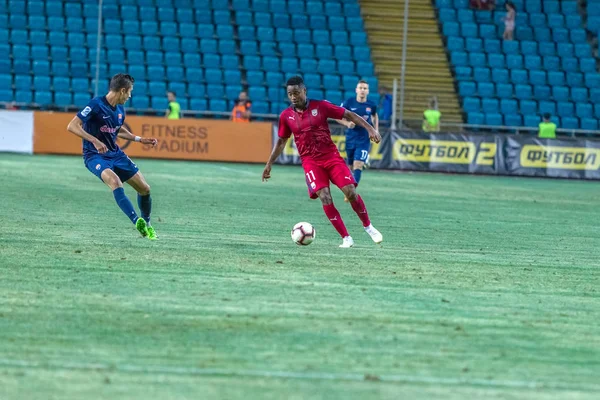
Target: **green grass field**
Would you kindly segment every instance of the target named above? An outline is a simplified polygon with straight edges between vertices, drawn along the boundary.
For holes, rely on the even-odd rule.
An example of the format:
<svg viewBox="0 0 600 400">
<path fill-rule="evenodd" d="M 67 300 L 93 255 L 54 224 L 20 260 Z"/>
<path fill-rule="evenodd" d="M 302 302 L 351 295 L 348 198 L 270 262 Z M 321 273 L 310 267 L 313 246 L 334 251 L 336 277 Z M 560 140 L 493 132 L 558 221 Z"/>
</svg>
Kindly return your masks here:
<svg viewBox="0 0 600 400">
<path fill-rule="evenodd" d="M 546 180 L 366 171 L 360 189 L 375 226 L 385 235 L 383 247 L 374 245 L 337 189 L 334 198 L 357 245 L 351 249 L 336 248 L 341 243 L 318 203 L 308 199 L 302 171 L 297 167 L 274 166 L 272 181 L 261 183 L 262 165 L 246 165 L 137 160 L 153 190 L 153 221 L 161 240 L 155 243 L 141 238 L 116 205 L 109 190 L 85 169 L 79 157 L 0 155 L 0 399 L 501 399 L 600 399 L 600 190 L 597 182 Z M 294 246 L 288 231 L 302 219 L 315 224 L 318 239 L 309 247 Z"/>
</svg>

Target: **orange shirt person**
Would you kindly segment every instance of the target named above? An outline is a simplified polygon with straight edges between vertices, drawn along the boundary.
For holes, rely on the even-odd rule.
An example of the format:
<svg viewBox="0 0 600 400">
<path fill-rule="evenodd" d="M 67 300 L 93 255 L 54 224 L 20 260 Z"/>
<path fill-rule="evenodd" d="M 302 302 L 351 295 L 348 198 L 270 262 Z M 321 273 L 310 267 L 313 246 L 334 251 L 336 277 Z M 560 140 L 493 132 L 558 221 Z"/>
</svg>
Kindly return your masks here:
<svg viewBox="0 0 600 400">
<path fill-rule="evenodd" d="M 246 92 L 241 92 L 238 98 L 237 104 L 233 109 L 231 115 L 231 119 L 233 122 L 246 123 L 250 123 L 251 113 L 251 103 L 248 97 Z"/>
</svg>

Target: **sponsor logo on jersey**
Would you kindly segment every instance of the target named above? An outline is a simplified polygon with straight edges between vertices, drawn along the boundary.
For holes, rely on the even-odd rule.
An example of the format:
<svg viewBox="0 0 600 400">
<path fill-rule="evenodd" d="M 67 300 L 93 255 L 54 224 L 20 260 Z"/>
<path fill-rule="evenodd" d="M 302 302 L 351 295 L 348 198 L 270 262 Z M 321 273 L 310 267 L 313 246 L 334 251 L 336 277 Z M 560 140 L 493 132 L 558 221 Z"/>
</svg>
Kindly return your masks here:
<svg viewBox="0 0 600 400">
<path fill-rule="evenodd" d="M 109 125 L 105 125 L 100 128 L 100 130 L 101 132 L 114 134 L 115 133 L 119 130 L 121 126 L 117 126 L 113 128 L 108 126 Z"/>
<path fill-rule="evenodd" d="M 311 110 L 311 112 L 312 116 L 316 117 L 318 114 L 318 110 L 316 109 L 315 109 Z"/>
<path fill-rule="evenodd" d="M 367 113 L 371 113 L 371 111 L 372 111 L 370 107 L 367 107 L 366 110 Z"/>
<path fill-rule="evenodd" d="M 81 115 L 84 117 L 85 117 L 91 112 L 91 108 L 88 106 L 87 106 L 81 111 Z"/>
</svg>

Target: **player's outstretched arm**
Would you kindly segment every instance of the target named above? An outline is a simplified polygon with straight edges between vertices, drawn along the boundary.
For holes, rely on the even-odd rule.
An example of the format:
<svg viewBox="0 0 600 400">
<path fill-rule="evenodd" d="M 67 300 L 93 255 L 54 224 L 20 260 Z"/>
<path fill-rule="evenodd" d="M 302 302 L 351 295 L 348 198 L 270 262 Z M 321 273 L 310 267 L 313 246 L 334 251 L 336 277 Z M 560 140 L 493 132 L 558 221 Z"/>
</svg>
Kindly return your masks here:
<svg viewBox="0 0 600 400">
<path fill-rule="evenodd" d="M 68 124 L 67 129 L 70 132 L 92 143 L 95 147 L 99 153 L 106 153 L 108 150 L 107 146 L 92 135 L 86 132 L 83 128 L 83 121 L 77 116 L 75 116 L 72 121 Z"/>
<path fill-rule="evenodd" d="M 145 138 L 137 136 L 134 135 L 125 128 L 121 127 L 117 136 L 120 138 L 127 140 L 132 141 L 140 142 L 144 144 L 149 144 L 153 146 L 154 147 L 157 143 L 157 139 L 153 138 Z"/>
<path fill-rule="evenodd" d="M 356 125 L 360 126 L 366 129 L 369 134 L 370 139 L 375 143 L 379 143 L 381 140 L 381 136 L 378 131 L 373 128 L 370 124 L 361 117 L 355 113 L 349 110 L 345 110 L 344 115 L 344 119 L 348 120 L 352 122 Z"/>
<path fill-rule="evenodd" d="M 348 127 L 346 128 L 352 129 L 356 126 L 355 125 L 353 122 L 344 120 L 345 119 L 340 119 L 342 120 L 334 120 L 338 123 L 342 125 Z"/>
<path fill-rule="evenodd" d="M 270 173 L 273 164 L 282 153 L 286 145 L 289 138 L 285 138 L 279 137 L 273 149 L 269 159 L 264 169 L 262 176 L 262 181 L 267 181 L 271 177 Z"/>
</svg>

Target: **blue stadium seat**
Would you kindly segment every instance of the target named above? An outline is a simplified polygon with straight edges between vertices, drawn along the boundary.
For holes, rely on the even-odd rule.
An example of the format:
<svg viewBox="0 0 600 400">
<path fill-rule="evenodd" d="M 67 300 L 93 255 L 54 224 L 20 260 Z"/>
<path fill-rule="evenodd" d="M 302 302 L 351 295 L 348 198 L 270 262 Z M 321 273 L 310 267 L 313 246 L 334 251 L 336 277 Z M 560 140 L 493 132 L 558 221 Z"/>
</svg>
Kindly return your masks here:
<svg viewBox="0 0 600 400">
<path fill-rule="evenodd" d="M 517 99 L 524 100 L 531 99 L 533 96 L 532 92 L 532 88 L 530 85 L 526 84 L 516 84 L 515 87 L 515 96 Z"/>
<path fill-rule="evenodd" d="M 465 50 L 465 46 L 464 39 L 459 37 L 449 37 L 447 40 L 447 47 L 450 52 L 459 51 L 463 51 Z"/>
<path fill-rule="evenodd" d="M 367 44 L 367 38 L 366 33 L 362 32 L 351 32 L 350 35 L 350 44 L 354 45 L 355 46 L 366 46 Z"/>
<path fill-rule="evenodd" d="M 206 99 L 202 98 L 191 98 L 190 101 L 190 109 L 195 110 L 201 111 L 205 111 L 208 110 L 208 105 Z"/>
<path fill-rule="evenodd" d="M 569 88 L 564 86 L 553 86 L 552 89 L 552 96 L 555 101 L 560 102 L 565 102 L 569 100 Z"/>
<path fill-rule="evenodd" d="M 536 28 L 535 31 L 535 39 L 539 42 L 548 42 L 553 41 L 552 39 L 551 32 L 549 28 Z M 529 39 L 527 40 L 531 40 L 533 39 Z"/>
<path fill-rule="evenodd" d="M 479 112 L 481 108 L 480 99 L 476 97 L 465 97 L 463 100 L 463 108 L 466 113 Z"/>
<path fill-rule="evenodd" d="M 543 85 L 535 85 L 533 91 L 534 97 L 539 100 L 549 100 L 551 97 L 551 90 L 549 86 Z"/>
<path fill-rule="evenodd" d="M 289 18 L 288 14 L 280 13 L 274 13 L 272 18 L 273 20 L 273 26 L 276 28 L 289 28 L 291 27 Z"/>
<path fill-rule="evenodd" d="M 505 114 L 504 117 L 504 125 L 507 126 L 514 127 L 518 127 L 523 126 L 523 120 L 520 114 Z"/>
<path fill-rule="evenodd" d="M 521 111 L 521 114 L 527 115 L 530 114 L 536 114 L 537 112 L 537 104 L 535 101 L 529 100 L 523 100 L 519 102 L 519 107 Z"/>
<path fill-rule="evenodd" d="M 465 97 L 472 96 L 476 95 L 476 87 L 475 83 L 471 82 L 464 81 L 458 83 L 458 88 L 459 94 L 461 97 Z"/>
<path fill-rule="evenodd" d="M 208 108 L 210 111 L 221 112 L 226 112 L 230 111 L 228 109 L 227 102 L 224 100 L 219 99 L 211 98 L 208 103 Z"/>
<path fill-rule="evenodd" d="M 565 26 L 569 29 L 578 29 L 582 27 L 583 23 L 580 15 L 566 15 Z"/>
<path fill-rule="evenodd" d="M 569 30 L 568 30 L 564 28 L 556 28 L 552 30 L 552 40 L 558 43 L 564 42 L 568 42 L 570 40 L 569 35 Z"/>
<path fill-rule="evenodd" d="M 571 117 L 565 117 L 561 118 L 561 128 L 564 129 L 579 129 L 579 123 L 577 118 Z"/>
<path fill-rule="evenodd" d="M 507 55 L 515 55 L 520 54 L 519 49 L 519 42 L 515 41 L 503 41 L 502 44 L 503 52 Z"/>
<path fill-rule="evenodd" d="M 460 33 L 460 25 L 456 22 L 447 22 L 443 24 L 442 31 L 444 36 L 449 37 L 457 37 L 461 36 Z"/>
<path fill-rule="evenodd" d="M 496 35 L 496 28 L 494 25 L 490 24 L 483 24 L 479 25 L 479 36 L 483 38 L 488 38 L 495 37 Z"/>
<path fill-rule="evenodd" d="M 255 86 L 259 86 L 264 84 L 264 73 L 261 71 L 248 71 L 247 74 L 247 81 L 248 85 Z"/>
<path fill-rule="evenodd" d="M 259 53 L 263 56 L 278 56 L 279 54 L 279 49 L 278 51 L 276 42 L 267 41 L 263 41 L 259 38 Z"/>
<path fill-rule="evenodd" d="M 461 23 L 460 28 L 461 36 L 466 37 L 464 38 L 473 37 L 477 37 L 478 35 L 478 26 L 474 23 Z M 481 35 L 484 37 L 487 37 L 485 36 Z"/>
<path fill-rule="evenodd" d="M 276 72 L 280 71 L 280 65 L 279 58 L 275 57 L 264 57 L 262 61 L 262 69 L 267 72 Z"/>
<path fill-rule="evenodd" d="M 235 70 L 225 70 L 224 73 L 224 81 L 226 85 L 230 85 L 239 84 L 241 81 L 241 73 L 239 69 Z"/>
<path fill-rule="evenodd" d="M 205 77 L 207 84 L 220 84 L 223 80 L 223 75 L 222 71 L 223 70 L 210 68 L 211 69 L 205 69 Z"/>
<path fill-rule="evenodd" d="M 542 70 L 537 70 L 533 71 L 529 71 L 529 75 L 530 83 L 533 85 L 546 85 L 547 81 L 546 76 L 546 72 Z"/>
<path fill-rule="evenodd" d="M 582 74 L 578 72 L 567 72 L 566 76 L 567 82 L 568 85 L 572 87 L 579 87 L 583 86 L 584 80 L 583 74 Z"/>
<path fill-rule="evenodd" d="M 597 119 L 593 118 L 582 118 L 580 121 L 580 125 L 581 129 L 585 130 L 594 131 L 598 130 L 598 123 Z"/>
<path fill-rule="evenodd" d="M 586 37 L 586 33 L 584 29 L 573 29 L 571 30 L 570 31 L 570 38 L 571 42 L 577 44 L 582 43 L 586 43 L 587 38 Z"/>
<path fill-rule="evenodd" d="M 485 116 L 485 122 L 487 125 L 494 126 L 502 126 L 503 124 L 503 120 L 502 115 L 496 112 L 494 113 L 486 113 Z"/>
<path fill-rule="evenodd" d="M 489 69 L 487 68 L 482 67 L 478 67 L 473 69 L 473 77 L 476 82 L 489 82 L 491 79 L 491 74 Z"/>
<path fill-rule="evenodd" d="M 496 86 L 496 93 L 498 97 L 499 98 L 503 99 L 512 98 L 513 96 L 513 85 L 508 83 L 497 83 Z"/>
<path fill-rule="evenodd" d="M 592 72 L 594 73 L 586 73 L 585 76 L 585 85 L 589 88 L 593 89 L 598 88 L 600 88 L 600 75 L 596 72 Z"/>
<path fill-rule="evenodd" d="M 575 115 L 574 104 L 570 102 L 558 102 L 557 105 L 557 115 L 561 117 L 572 117 Z"/>
<path fill-rule="evenodd" d="M 548 74 L 548 84 L 551 86 L 564 86 L 566 82 L 565 81 L 565 77 L 563 72 L 559 71 L 549 71 Z"/>
<path fill-rule="evenodd" d="M 529 22 L 532 27 L 546 27 L 546 18 L 545 14 L 537 12 L 535 13 L 531 13 L 529 17 Z"/>
<path fill-rule="evenodd" d="M 454 71 L 456 79 L 460 81 L 461 80 L 469 80 L 473 77 L 471 77 L 472 73 L 472 69 L 469 67 L 462 66 L 454 67 Z"/>
<path fill-rule="evenodd" d="M 526 70 L 518 69 L 514 69 L 510 71 L 511 79 L 511 81 L 515 84 L 519 84 L 523 85 L 527 83 L 528 81 L 528 74 Z"/>
<path fill-rule="evenodd" d="M 205 54 L 209 53 L 213 53 L 213 54 L 218 52 L 217 45 L 217 41 L 213 39 L 201 39 L 200 42 L 200 51 Z"/>
<path fill-rule="evenodd" d="M 493 113 L 498 111 L 499 107 L 499 102 L 497 99 L 493 98 L 483 98 L 481 102 L 482 106 L 482 111 L 485 113 Z"/>
<path fill-rule="evenodd" d="M 73 100 L 72 95 L 70 92 L 66 91 L 55 91 L 54 96 L 54 103 L 59 106 L 66 106 L 73 105 Z"/>
<path fill-rule="evenodd" d="M 539 43 L 539 52 L 541 56 L 555 56 L 556 54 L 556 48 L 554 43 L 550 42 L 541 42 L 543 43 Z"/>
<path fill-rule="evenodd" d="M 279 72 L 267 72 L 266 75 L 266 81 L 267 85 L 272 86 L 278 86 L 283 85 L 283 74 Z"/>
<path fill-rule="evenodd" d="M 488 63 L 490 68 L 495 69 L 503 69 L 506 67 L 505 58 L 503 54 L 489 54 L 488 59 Z"/>
<path fill-rule="evenodd" d="M 287 58 L 282 58 L 281 63 L 281 68 L 282 72 L 287 73 L 296 73 L 298 70 L 298 60 L 295 58 L 289 58 L 285 57 Z M 307 59 L 302 59 L 303 62 L 309 60 Z"/>
<path fill-rule="evenodd" d="M 451 63 L 456 66 L 465 66 L 469 65 L 467 53 L 463 52 L 455 52 L 451 53 Z M 490 57 L 492 56 L 491 54 Z"/>
<path fill-rule="evenodd" d="M 512 54 L 508 55 L 507 55 L 506 59 L 507 67 L 510 69 L 522 69 L 523 67 L 523 58 L 521 55 Z"/>
<path fill-rule="evenodd" d="M 572 57 L 568 57 L 566 58 L 562 58 L 562 69 L 566 72 L 579 72 L 579 63 L 577 58 Z"/>
<path fill-rule="evenodd" d="M 503 114 L 517 114 L 518 112 L 518 108 L 517 101 L 512 99 L 502 99 L 500 102 L 500 109 Z"/>
<path fill-rule="evenodd" d="M 467 38 L 466 41 L 466 45 L 465 47 L 467 52 L 475 52 L 479 53 L 483 51 L 483 43 L 481 39 L 477 38 Z"/>
<path fill-rule="evenodd" d="M 495 96 L 495 87 L 493 83 L 485 82 L 479 82 L 478 81 L 477 86 L 478 95 L 483 98 L 491 98 Z"/>
<path fill-rule="evenodd" d="M 16 90 L 15 93 L 15 98 L 16 102 L 21 103 L 31 103 L 33 102 L 33 98 L 32 93 L 30 90 Z"/>
<path fill-rule="evenodd" d="M 521 43 L 521 53 L 526 56 L 529 55 L 538 55 L 538 45 L 536 42 L 532 41 L 524 41 L 522 42 Z"/>
<path fill-rule="evenodd" d="M 575 108 L 576 108 L 575 113 L 577 117 L 582 118 L 592 118 L 593 116 L 593 108 L 591 104 L 585 103 L 576 103 Z"/>
<path fill-rule="evenodd" d="M 323 85 L 326 90 L 328 89 L 331 90 L 339 89 L 341 84 L 339 75 L 334 75 L 328 74 L 330 75 L 324 75 L 323 80 Z"/>
<path fill-rule="evenodd" d="M 484 125 L 485 121 L 484 116 L 484 114 L 480 113 L 469 113 L 467 117 L 467 123 L 473 125 Z"/>
<path fill-rule="evenodd" d="M 535 55 L 527 55 L 529 56 L 525 56 L 525 68 L 529 70 L 536 70 L 541 69 L 542 64 L 541 59 L 539 56 Z"/>
<path fill-rule="evenodd" d="M 224 54 L 235 54 L 237 51 L 235 43 L 235 41 L 228 39 L 222 39 L 224 40 L 219 40 L 219 53 Z M 249 45 L 250 48 L 253 45 Z"/>
<path fill-rule="evenodd" d="M 556 56 L 545 56 L 547 57 L 543 57 L 543 68 L 547 71 L 556 71 L 560 70 L 560 59 Z"/>
<path fill-rule="evenodd" d="M 557 55 L 561 57 L 573 57 L 574 53 L 574 48 L 573 44 L 569 43 L 558 43 L 557 46 Z"/>
<path fill-rule="evenodd" d="M 501 42 L 497 39 L 484 39 L 484 51 L 487 53 L 500 53 L 501 51 Z"/>
<path fill-rule="evenodd" d="M 496 83 L 507 83 L 510 81 L 509 76 L 508 70 L 501 68 L 493 68 L 492 71 L 492 81 Z"/>
<path fill-rule="evenodd" d="M 524 118 L 524 126 L 529 127 L 538 127 L 538 126 L 541 121 L 539 116 L 535 115 L 525 115 Z"/>
<path fill-rule="evenodd" d="M 336 65 L 335 61 L 331 60 L 319 60 L 318 62 L 317 71 L 322 74 L 335 74 L 336 72 Z M 338 76 L 338 81 L 339 81 L 339 77 Z"/>
<path fill-rule="evenodd" d="M 556 115 L 556 103 L 552 101 L 540 101 L 539 104 L 539 110 L 540 114 L 543 114 L 548 113 L 552 115 Z"/>
<path fill-rule="evenodd" d="M 578 103 L 586 103 L 589 101 L 588 96 L 588 89 L 586 88 L 578 88 L 576 87 L 571 89 L 571 98 L 573 102 Z"/>
</svg>

